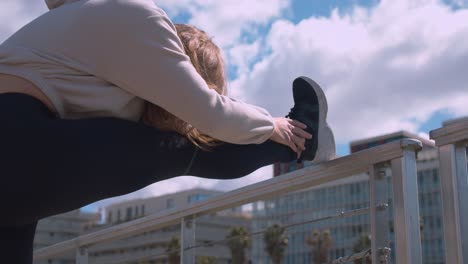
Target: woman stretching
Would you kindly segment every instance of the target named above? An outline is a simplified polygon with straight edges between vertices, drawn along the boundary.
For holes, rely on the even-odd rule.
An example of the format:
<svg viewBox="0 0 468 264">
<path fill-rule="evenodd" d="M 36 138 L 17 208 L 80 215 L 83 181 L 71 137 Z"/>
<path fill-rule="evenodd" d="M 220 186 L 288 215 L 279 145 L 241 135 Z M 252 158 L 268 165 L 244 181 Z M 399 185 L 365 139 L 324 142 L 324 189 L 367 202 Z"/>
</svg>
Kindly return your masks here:
<svg viewBox="0 0 468 264">
<path fill-rule="evenodd" d="M 244 176 L 263 166 L 277 162 L 288 162 L 299 158 L 319 162 L 334 157 L 334 138 L 326 123 L 327 104 L 322 91 L 316 83 L 304 77 L 296 79 L 293 83 L 293 93 L 295 104 L 287 118 L 280 117 L 274 118 L 264 109 L 234 100 L 226 96 L 223 63 L 218 49 L 203 33 L 190 26 L 178 26 L 180 38 L 175 27 L 162 10 L 155 6 L 152 0 L 48 0 L 47 3 L 52 10 L 25 26 L 0 45 L 0 98 L 1 146 L 0 150 L 2 190 L 0 194 L 0 205 L 4 213 L 0 219 L 0 254 L 7 263 L 32 263 L 32 249 L 36 223 L 42 218 L 76 209 L 95 201 L 135 191 L 155 182 L 183 175 L 191 175 L 205 178 L 230 179 Z"/>
</svg>

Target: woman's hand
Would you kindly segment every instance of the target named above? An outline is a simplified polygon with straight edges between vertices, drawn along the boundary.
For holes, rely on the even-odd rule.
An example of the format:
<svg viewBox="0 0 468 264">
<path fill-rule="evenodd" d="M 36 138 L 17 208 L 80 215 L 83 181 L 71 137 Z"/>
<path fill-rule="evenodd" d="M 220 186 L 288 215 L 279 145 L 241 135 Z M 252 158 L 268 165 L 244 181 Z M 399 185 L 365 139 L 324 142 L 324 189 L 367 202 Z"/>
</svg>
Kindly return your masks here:
<svg viewBox="0 0 468 264">
<path fill-rule="evenodd" d="M 279 117 L 278 118 L 274 118 L 275 126 L 274 132 L 270 139 L 271 140 L 284 145 L 289 146 L 292 150 L 298 154 L 298 157 L 300 157 L 301 152 L 305 150 L 305 139 L 311 139 L 312 135 L 304 130 L 308 126 L 298 121 L 287 118 Z"/>
</svg>

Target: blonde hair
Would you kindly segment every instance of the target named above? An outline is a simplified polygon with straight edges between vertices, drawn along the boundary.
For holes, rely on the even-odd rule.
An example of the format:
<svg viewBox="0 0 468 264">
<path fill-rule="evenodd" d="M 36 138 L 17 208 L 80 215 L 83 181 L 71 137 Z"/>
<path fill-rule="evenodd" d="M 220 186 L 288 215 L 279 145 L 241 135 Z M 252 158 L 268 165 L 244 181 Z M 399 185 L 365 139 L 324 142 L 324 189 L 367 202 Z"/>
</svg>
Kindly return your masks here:
<svg viewBox="0 0 468 264">
<path fill-rule="evenodd" d="M 175 24 L 177 33 L 184 47 L 185 52 L 189 57 L 194 67 L 200 75 L 206 82 L 210 88 L 221 94 L 226 94 L 225 72 L 224 63 L 219 47 L 215 45 L 209 36 L 203 31 L 191 25 L 183 24 Z M 143 122 L 149 125 L 164 131 L 174 131 L 187 137 L 190 141 L 201 149 L 208 150 L 212 147 L 218 145 L 222 142 L 203 133 L 197 129 L 157 105 L 147 102 L 143 116 Z"/>
</svg>

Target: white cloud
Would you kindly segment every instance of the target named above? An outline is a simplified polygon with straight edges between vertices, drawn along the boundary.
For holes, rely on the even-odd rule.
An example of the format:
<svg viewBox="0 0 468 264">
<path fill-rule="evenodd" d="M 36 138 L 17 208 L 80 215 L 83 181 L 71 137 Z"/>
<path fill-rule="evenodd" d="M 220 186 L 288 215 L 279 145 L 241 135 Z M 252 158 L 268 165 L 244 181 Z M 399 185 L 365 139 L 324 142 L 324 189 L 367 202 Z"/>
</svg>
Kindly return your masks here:
<svg viewBox="0 0 468 264">
<path fill-rule="evenodd" d="M 349 140 L 371 136 L 403 129 L 416 132 L 421 124 L 428 120 L 435 111 L 445 109 L 456 116 L 468 113 L 468 84 L 468 76 L 465 72 L 468 67 L 468 10 L 453 10 L 437 1 L 423 1 L 385 0 L 372 9 L 354 9 L 351 13 L 342 15 L 336 10 L 327 18 L 308 18 L 295 25 L 284 19 L 275 22 L 265 40 L 271 53 L 252 66 L 251 71 L 247 71 L 232 82 L 231 89 L 248 101 L 265 107 L 277 116 L 284 115 L 293 104 L 291 93 L 290 84 L 294 77 L 304 75 L 312 77 L 325 89 L 329 102 L 329 119 L 339 143 L 347 143 Z"/>
<path fill-rule="evenodd" d="M 47 11 L 47 7 L 43 1 L 12 0 L 2 0 L 0 3 L 0 43 L 2 42 L 17 30 L 37 17 Z"/>
<path fill-rule="evenodd" d="M 218 180 L 214 182 L 213 188 L 224 191 L 228 191 L 243 187 L 251 184 L 272 178 L 273 174 L 273 166 L 265 166 L 246 176 L 242 178 L 229 180 Z"/>
<path fill-rule="evenodd" d="M 172 17 L 185 13 L 189 14 L 190 18 L 190 23 L 200 27 L 208 32 L 215 40 L 219 45 L 225 47 L 234 45 L 242 41 L 241 38 L 243 32 L 255 32 L 258 26 L 264 25 L 269 22 L 274 18 L 280 17 L 283 12 L 289 7 L 291 0 L 260 0 L 256 1 L 244 0 L 225 0 L 221 1 L 215 0 L 155 0 L 154 2 L 161 7 Z M 47 11 L 46 4 L 42 1 L 14 0 L 2 0 L 0 3 L 0 18 L 2 22 L 0 25 L 0 41 L 2 41 L 22 26 Z"/>
<path fill-rule="evenodd" d="M 271 178 L 273 174 L 272 166 L 266 166 L 261 168 L 247 176 L 238 179 L 224 180 L 217 180 L 198 178 L 199 177 L 184 176 L 155 183 L 135 192 L 125 195 L 99 201 L 87 207 L 94 212 L 99 208 L 104 208 L 111 204 L 133 199 L 159 196 L 174 193 L 183 190 L 198 188 L 212 189 L 222 191 L 229 191 Z"/>
<path fill-rule="evenodd" d="M 233 46 L 243 41 L 241 38 L 242 33 L 255 33 L 259 26 L 264 25 L 273 19 L 279 17 L 289 6 L 291 0 L 259 0 L 255 1 L 247 0 L 178 0 L 176 1 L 164 0 L 155 2 L 167 11 L 169 15 L 175 16 L 183 12 L 190 14 L 191 17 L 189 23 L 197 26 L 206 31 L 212 36 L 214 36 L 214 41 L 219 45 L 225 48 Z"/>
<path fill-rule="evenodd" d="M 237 75 L 246 74 L 250 69 L 250 65 L 255 59 L 258 55 L 260 48 L 260 41 L 256 41 L 249 44 L 240 44 L 235 46 L 228 50 L 226 58 L 227 62 L 231 65 L 236 67 L 237 71 Z"/>
<path fill-rule="evenodd" d="M 159 6 L 165 10 L 170 16 L 176 16 L 183 12 L 188 12 L 199 5 L 197 0 L 154 0 L 155 4 Z"/>
<path fill-rule="evenodd" d="M 164 195 L 174 193 L 178 191 L 190 189 L 195 188 L 206 188 L 210 189 L 217 184 L 218 180 L 207 180 L 195 177 L 187 176 L 183 176 L 181 177 L 175 178 L 154 183 L 140 190 L 129 194 L 100 201 L 93 204 L 92 208 L 106 207 L 107 205 L 119 202 L 126 200 L 130 200 L 138 198 L 145 198 Z"/>
</svg>

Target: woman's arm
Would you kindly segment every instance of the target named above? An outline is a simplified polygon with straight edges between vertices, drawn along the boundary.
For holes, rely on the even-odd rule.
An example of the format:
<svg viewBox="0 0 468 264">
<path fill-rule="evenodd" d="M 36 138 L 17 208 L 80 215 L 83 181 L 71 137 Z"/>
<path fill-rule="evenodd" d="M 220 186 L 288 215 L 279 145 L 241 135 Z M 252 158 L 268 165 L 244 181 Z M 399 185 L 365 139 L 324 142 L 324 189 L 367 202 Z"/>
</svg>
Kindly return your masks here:
<svg viewBox="0 0 468 264">
<path fill-rule="evenodd" d="M 208 88 L 207 84 L 197 72 L 184 52 L 173 25 L 164 12 L 155 6 L 152 1 L 139 0 L 135 1 L 108 1 L 105 5 L 97 6 L 88 12 L 87 19 L 96 20 L 95 25 L 88 34 L 88 41 L 82 49 L 86 49 L 85 64 L 94 65 L 96 75 L 141 98 L 160 106 L 181 119 L 189 123 L 204 133 L 220 140 L 239 144 L 262 143 L 273 135 L 275 125 L 272 117 L 265 109 L 234 100 L 219 94 Z"/>
</svg>

